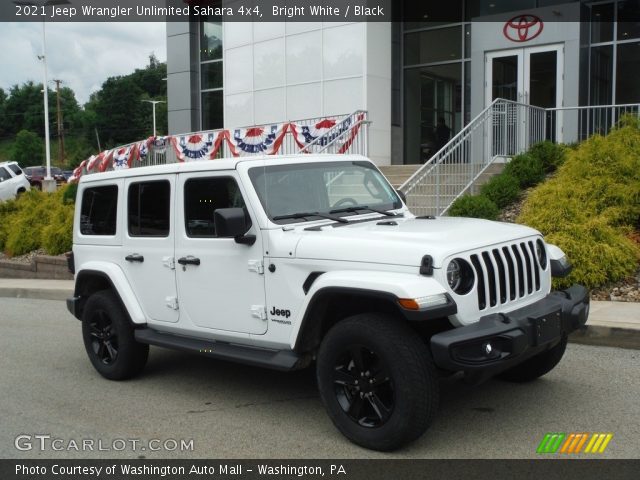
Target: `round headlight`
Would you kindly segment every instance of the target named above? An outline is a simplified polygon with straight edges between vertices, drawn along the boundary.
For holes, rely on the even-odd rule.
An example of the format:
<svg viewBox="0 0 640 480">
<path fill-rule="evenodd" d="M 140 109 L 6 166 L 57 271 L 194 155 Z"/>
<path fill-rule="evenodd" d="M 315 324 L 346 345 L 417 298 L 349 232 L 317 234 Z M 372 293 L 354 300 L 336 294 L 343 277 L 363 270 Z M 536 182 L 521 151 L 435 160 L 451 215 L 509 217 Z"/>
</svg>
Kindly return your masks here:
<svg viewBox="0 0 640 480">
<path fill-rule="evenodd" d="M 447 268 L 447 281 L 451 289 L 455 291 L 459 288 L 461 281 L 461 271 L 460 264 L 458 260 L 452 260 L 449 264 Z"/>
<path fill-rule="evenodd" d="M 449 287 L 456 293 L 460 295 L 467 294 L 472 289 L 474 282 L 474 273 L 472 267 L 467 261 L 458 258 L 453 260 L 448 264 L 446 274 Z"/>
<path fill-rule="evenodd" d="M 538 239 L 536 242 L 536 255 L 541 268 L 544 269 L 546 268 L 547 260 L 546 250 L 544 244 L 542 240 Z"/>
</svg>

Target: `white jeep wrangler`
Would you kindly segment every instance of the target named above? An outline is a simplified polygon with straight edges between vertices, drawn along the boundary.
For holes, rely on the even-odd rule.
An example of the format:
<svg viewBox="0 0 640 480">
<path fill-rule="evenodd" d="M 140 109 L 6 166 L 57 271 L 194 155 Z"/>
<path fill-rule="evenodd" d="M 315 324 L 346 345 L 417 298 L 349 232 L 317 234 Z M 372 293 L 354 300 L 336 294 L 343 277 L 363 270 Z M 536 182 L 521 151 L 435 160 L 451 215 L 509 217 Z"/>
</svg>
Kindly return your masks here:
<svg viewBox="0 0 640 480">
<path fill-rule="evenodd" d="M 439 376 L 460 372 L 476 382 L 497 374 L 511 381 L 530 381 L 552 370 L 564 354 L 568 334 L 586 323 L 589 307 L 589 294 L 582 285 L 551 294 L 551 275 L 566 275 L 570 267 L 560 248 L 545 244 L 539 232 L 523 226 L 471 219 L 414 217 L 374 164 L 360 156 L 307 155 L 292 157 L 247 158 L 173 164 L 84 176 L 79 183 L 70 267 L 75 274 L 75 295 L 68 300 L 68 310 L 82 322 L 83 339 L 91 364 L 107 379 L 121 380 L 139 374 L 147 360 L 149 345 L 180 349 L 220 359 L 283 370 L 303 369 L 315 361 L 319 391 L 327 411 L 337 428 L 354 443 L 376 450 L 392 450 L 419 437 L 433 421 L 439 401 Z"/>
</svg>

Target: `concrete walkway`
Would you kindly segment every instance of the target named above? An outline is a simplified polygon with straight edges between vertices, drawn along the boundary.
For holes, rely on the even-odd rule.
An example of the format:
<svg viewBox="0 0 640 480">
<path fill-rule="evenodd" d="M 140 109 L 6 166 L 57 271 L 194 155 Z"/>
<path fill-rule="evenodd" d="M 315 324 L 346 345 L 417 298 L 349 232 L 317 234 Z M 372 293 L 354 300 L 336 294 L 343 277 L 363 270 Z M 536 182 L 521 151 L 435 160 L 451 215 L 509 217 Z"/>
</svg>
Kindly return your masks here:
<svg viewBox="0 0 640 480">
<path fill-rule="evenodd" d="M 573 333 L 570 338 L 572 342 L 585 344 L 611 346 L 625 348 L 640 349 L 640 303 L 620 302 L 592 301 L 586 330 Z M 0 279 L 0 297 L 25 298 L 55 300 L 65 300 L 73 294 L 74 284 L 73 280 L 43 280 L 21 279 Z"/>
</svg>

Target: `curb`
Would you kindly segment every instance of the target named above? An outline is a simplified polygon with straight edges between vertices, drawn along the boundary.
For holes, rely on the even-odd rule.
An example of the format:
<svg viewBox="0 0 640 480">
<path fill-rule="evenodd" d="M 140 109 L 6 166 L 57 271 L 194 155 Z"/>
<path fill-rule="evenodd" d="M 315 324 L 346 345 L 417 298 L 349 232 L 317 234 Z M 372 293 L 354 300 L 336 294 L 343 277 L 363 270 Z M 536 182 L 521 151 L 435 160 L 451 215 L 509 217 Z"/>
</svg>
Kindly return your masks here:
<svg viewBox="0 0 640 480">
<path fill-rule="evenodd" d="M 33 288 L 11 287 L 0 287 L 0 297 L 9 298 L 22 298 L 29 299 L 52 300 L 67 301 L 65 300 L 73 295 L 73 291 L 68 289 L 44 288 Z"/>
<path fill-rule="evenodd" d="M 569 343 L 640 350 L 640 329 L 636 329 L 627 327 L 616 327 L 601 325 L 597 323 L 591 324 L 587 323 L 586 327 L 571 334 L 569 338 Z M 65 301 L 65 300 L 73 295 L 73 290 L 68 288 L 57 288 L 53 287 L 47 288 L 9 287 L 0 287 L 0 297 Z"/>
<path fill-rule="evenodd" d="M 620 327 L 614 327 L 599 325 L 589 325 L 588 322 L 586 328 L 572 333 L 569 337 L 569 342 L 579 344 L 611 347 L 640 350 L 640 330 L 636 329 Z"/>
</svg>

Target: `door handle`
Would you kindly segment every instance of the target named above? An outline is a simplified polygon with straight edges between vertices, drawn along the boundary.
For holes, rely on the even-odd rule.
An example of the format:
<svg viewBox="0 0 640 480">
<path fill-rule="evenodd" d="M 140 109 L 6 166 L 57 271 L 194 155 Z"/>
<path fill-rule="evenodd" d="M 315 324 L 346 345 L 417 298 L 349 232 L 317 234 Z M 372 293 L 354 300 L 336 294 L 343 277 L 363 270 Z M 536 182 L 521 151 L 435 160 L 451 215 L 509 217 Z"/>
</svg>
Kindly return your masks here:
<svg viewBox="0 0 640 480">
<path fill-rule="evenodd" d="M 144 258 L 143 256 L 136 253 L 135 254 L 131 254 L 126 256 L 125 259 L 126 261 L 131 262 L 140 262 L 140 263 L 144 262 Z"/>
<path fill-rule="evenodd" d="M 177 260 L 179 264 L 184 266 L 187 265 L 195 265 L 197 266 L 201 264 L 200 259 L 192 256 L 185 256 L 187 257 L 182 257 Z"/>
</svg>

